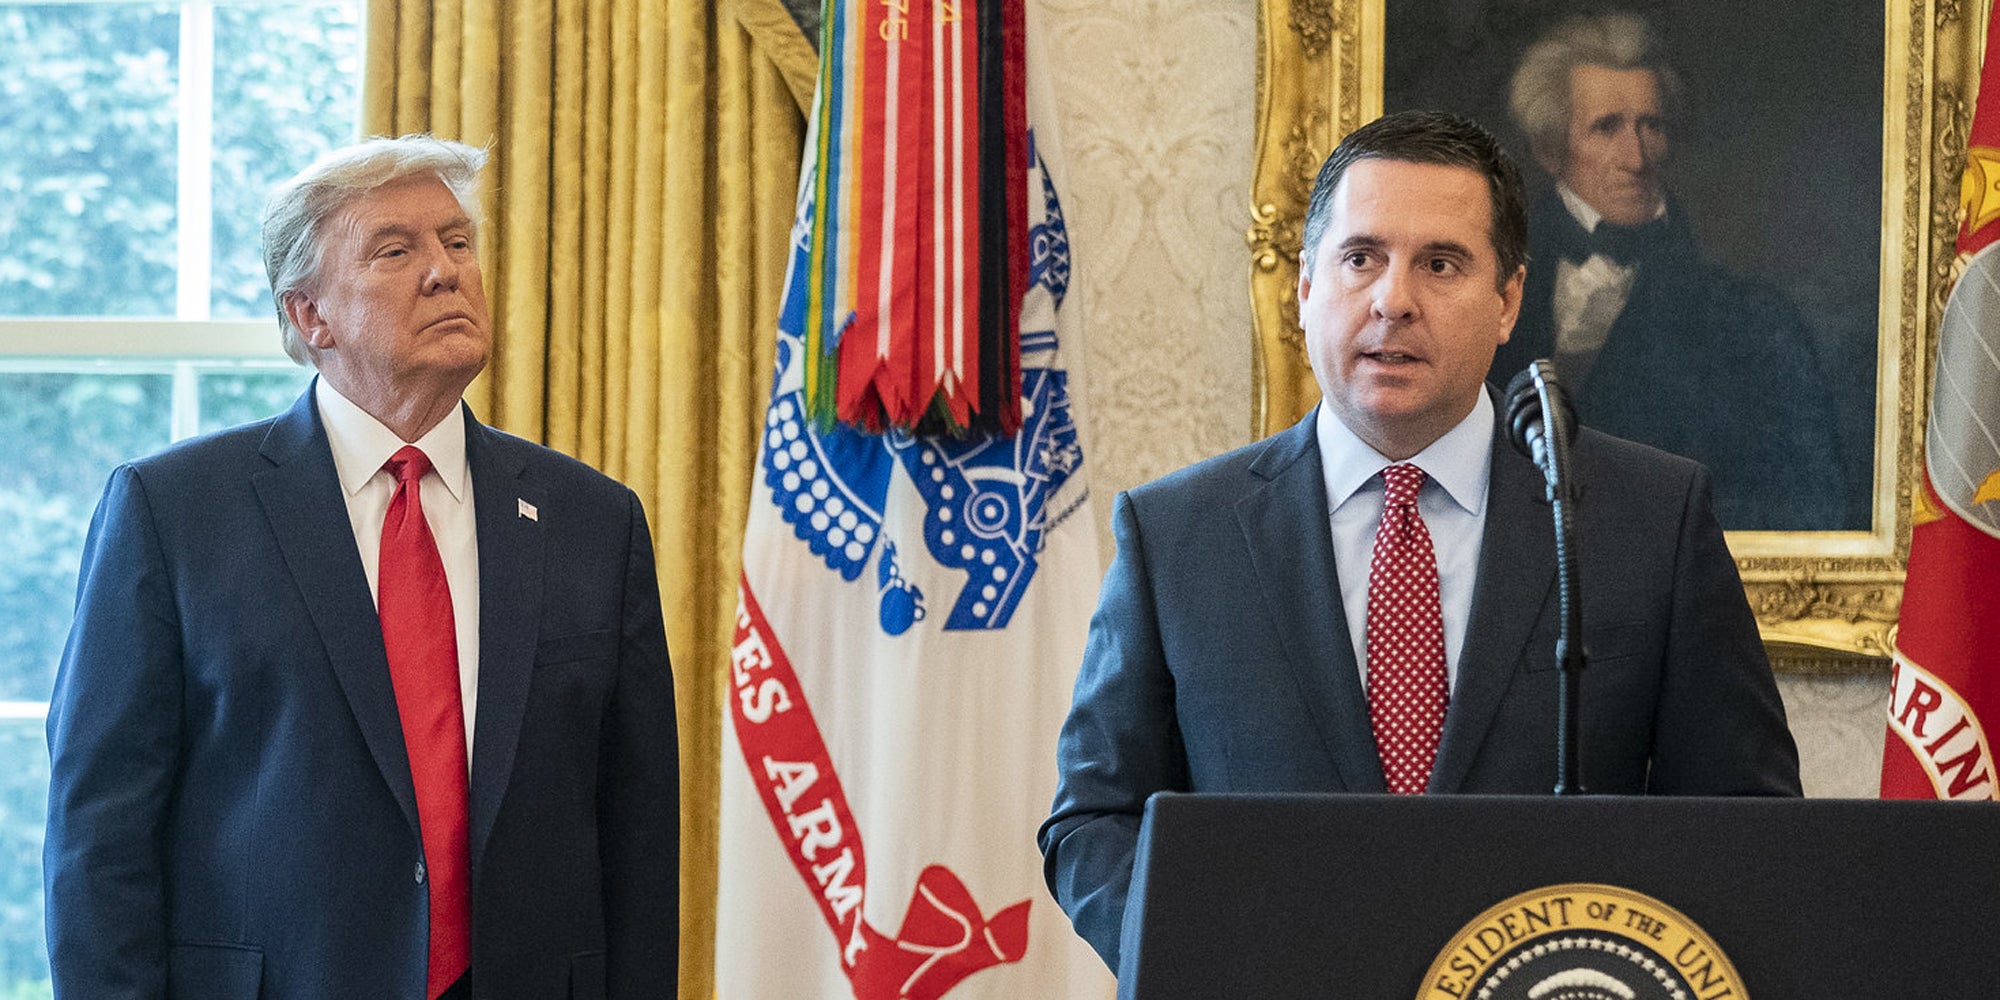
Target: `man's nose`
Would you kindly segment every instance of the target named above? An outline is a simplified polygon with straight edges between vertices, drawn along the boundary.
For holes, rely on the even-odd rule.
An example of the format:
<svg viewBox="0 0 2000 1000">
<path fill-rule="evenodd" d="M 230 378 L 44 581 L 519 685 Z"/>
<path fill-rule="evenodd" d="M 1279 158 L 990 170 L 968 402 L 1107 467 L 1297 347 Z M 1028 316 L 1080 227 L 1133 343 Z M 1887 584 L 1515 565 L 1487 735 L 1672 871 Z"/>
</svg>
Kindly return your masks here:
<svg viewBox="0 0 2000 1000">
<path fill-rule="evenodd" d="M 1412 285 L 1414 277 L 1404 267 L 1384 267 L 1372 288 L 1372 309 L 1377 317 L 1392 321 L 1408 319 L 1414 314 L 1416 307 Z"/>
<path fill-rule="evenodd" d="M 1619 166 L 1633 172 L 1641 172 L 1655 165 L 1659 159 L 1658 150 L 1643 126 L 1634 125 L 1620 130 L 1615 141 L 1615 150 Z"/>
<path fill-rule="evenodd" d="M 425 277 L 424 291 L 428 294 L 455 290 L 459 287 L 463 265 L 449 248 L 438 245 L 429 251 L 429 265 Z"/>
</svg>

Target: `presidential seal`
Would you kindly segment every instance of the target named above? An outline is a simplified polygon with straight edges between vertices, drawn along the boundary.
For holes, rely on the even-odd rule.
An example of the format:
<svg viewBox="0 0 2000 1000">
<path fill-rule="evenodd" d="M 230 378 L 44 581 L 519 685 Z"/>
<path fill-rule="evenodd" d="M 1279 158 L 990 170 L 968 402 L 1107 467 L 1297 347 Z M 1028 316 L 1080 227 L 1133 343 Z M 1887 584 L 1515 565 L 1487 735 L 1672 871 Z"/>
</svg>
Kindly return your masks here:
<svg viewBox="0 0 2000 1000">
<path fill-rule="evenodd" d="M 1427 973 L 1417 1000 L 1748 1000 L 1734 967 L 1704 931 L 1681 913 L 1649 896 L 1616 886 L 1577 883 L 1552 886 L 1523 893 L 1489 908 L 1466 925 L 1438 956 Z"/>
</svg>

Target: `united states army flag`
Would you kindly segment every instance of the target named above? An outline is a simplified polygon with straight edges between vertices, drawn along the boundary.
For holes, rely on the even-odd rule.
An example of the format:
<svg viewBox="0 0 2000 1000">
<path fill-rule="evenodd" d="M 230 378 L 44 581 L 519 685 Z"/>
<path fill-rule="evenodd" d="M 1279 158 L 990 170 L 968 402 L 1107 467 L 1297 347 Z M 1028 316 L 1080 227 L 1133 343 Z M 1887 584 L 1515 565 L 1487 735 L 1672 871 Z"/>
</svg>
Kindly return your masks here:
<svg viewBox="0 0 2000 1000">
<path fill-rule="evenodd" d="M 1052 166 L 1059 159 L 1031 76 L 1026 185 L 1031 259 L 1020 321 L 1022 428 L 1012 437 L 925 438 L 894 429 L 880 436 L 816 422 L 805 409 L 802 327 L 811 290 L 812 157 L 803 178 L 774 376 L 747 529 L 723 751 L 717 984 L 719 1000 L 818 998 L 996 1000 L 1108 997 L 1111 977 L 1048 897 L 1033 836 L 1053 797 L 1055 738 L 1067 706 L 1100 576 L 1084 455 L 1066 360 L 1075 350 L 1061 308 L 1069 280 L 1069 246 Z"/>
</svg>

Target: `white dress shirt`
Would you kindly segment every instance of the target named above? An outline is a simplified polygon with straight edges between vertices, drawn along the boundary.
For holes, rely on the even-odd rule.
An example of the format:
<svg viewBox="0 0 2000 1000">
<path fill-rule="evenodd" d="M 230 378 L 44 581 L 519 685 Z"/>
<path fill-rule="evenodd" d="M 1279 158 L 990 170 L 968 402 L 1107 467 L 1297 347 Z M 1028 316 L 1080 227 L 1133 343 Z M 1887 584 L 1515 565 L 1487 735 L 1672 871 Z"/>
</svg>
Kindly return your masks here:
<svg viewBox="0 0 2000 1000">
<path fill-rule="evenodd" d="M 1471 413 L 1427 448 L 1407 460 L 1427 473 L 1417 507 L 1431 536 L 1438 565 L 1441 613 L 1449 682 L 1455 689 L 1460 654 L 1467 630 L 1483 534 L 1495 422 L 1494 405 L 1483 389 Z M 1378 473 L 1394 463 L 1361 440 L 1323 404 L 1318 409 L 1316 429 L 1328 501 L 1341 600 L 1364 690 L 1367 682 L 1366 628 L 1369 578 L 1374 543 L 1382 513 L 1385 488 Z"/>
<path fill-rule="evenodd" d="M 1556 271 L 1552 297 L 1557 367 L 1562 377 L 1580 385 L 1607 339 L 1609 331 L 1627 304 L 1638 272 L 1638 264 L 1621 264 L 1604 254 L 1594 254 L 1580 264 L 1561 257 L 1555 263 Z M 1557 190 L 1563 204 L 1586 233 L 1594 232 L 1603 215 L 1574 193 L 1567 184 L 1558 184 Z M 1664 216 L 1666 205 L 1662 201 L 1653 218 Z"/>
<path fill-rule="evenodd" d="M 406 444 L 414 444 L 427 455 L 433 467 L 420 482 L 420 497 L 425 518 L 438 547 L 452 601 L 468 759 L 470 766 L 477 691 L 479 624 L 478 554 L 476 524 L 462 408 L 454 406 L 446 417 L 414 443 L 405 441 L 320 378 L 315 381 L 315 402 L 327 435 L 372 599 L 377 596 L 382 525 L 394 492 L 394 479 L 382 466 Z"/>
</svg>

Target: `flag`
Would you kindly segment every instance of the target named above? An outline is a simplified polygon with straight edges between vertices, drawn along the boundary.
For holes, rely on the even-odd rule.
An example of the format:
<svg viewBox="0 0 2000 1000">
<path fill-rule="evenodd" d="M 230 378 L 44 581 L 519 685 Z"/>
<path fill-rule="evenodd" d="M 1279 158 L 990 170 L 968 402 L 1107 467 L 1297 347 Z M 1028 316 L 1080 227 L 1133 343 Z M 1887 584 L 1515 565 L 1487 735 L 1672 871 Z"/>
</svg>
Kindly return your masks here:
<svg viewBox="0 0 2000 1000">
<path fill-rule="evenodd" d="M 1028 263 L 1025 131 L 1025 10 L 1019 0 L 963 0 L 913 4 L 903 0 L 825 0 L 809 155 L 813 159 L 810 233 L 803 269 L 811 273 L 800 332 L 806 352 L 803 401 L 815 423 L 847 422 L 874 432 L 886 427 L 1014 432 L 1020 427 L 1018 315 Z"/>
<path fill-rule="evenodd" d="M 1941 322 L 1925 449 L 1925 479 L 1913 496 L 1912 537 L 1894 656 L 1881 790 L 1883 798 L 1996 799 L 1994 760 L 1984 723 L 2000 721 L 2000 261 L 1993 246 L 2000 237 L 2000 48 L 2000 17 L 1990 25 L 1980 87 L 1961 186 L 1962 217 L 1954 284 Z"/>
<path fill-rule="evenodd" d="M 718 1000 L 854 997 L 858 1000 L 1054 1000 L 1109 997 L 1112 978 L 1049 897 L 1033 836 L 1053 800 L 1055 744 L 1085 640 L 1101 567 L 1060 317 L 1069 278 L 1069 244 L 1051 165 L 1055 157 L 1031 91 L 1018 196 L 1030 221 L 1022 236 L 1018 434 L 929 437 L 894 429 L 880 435 L 814 420 L 804 396 L 818 364 L 807 336 L 826 274 L 812 266 L 821 186 L 810 154 L 801 182 L 771 395 L 753 488 L 727 694 L 721 789 L 717 963 Z"/>
</svg>

